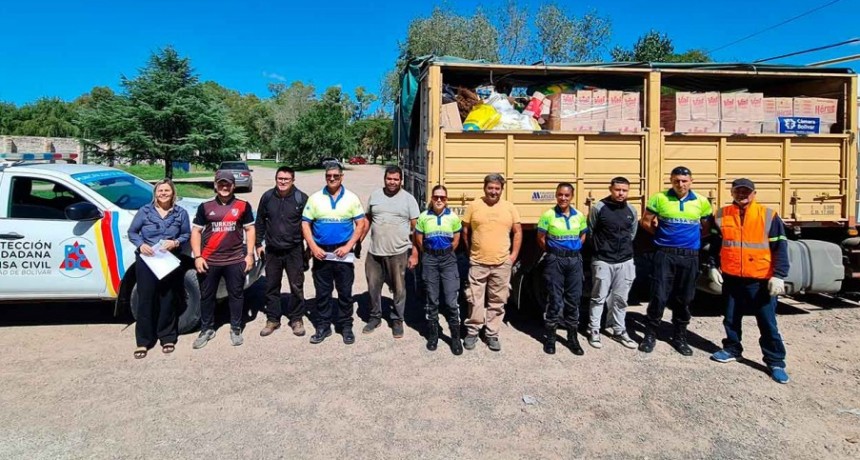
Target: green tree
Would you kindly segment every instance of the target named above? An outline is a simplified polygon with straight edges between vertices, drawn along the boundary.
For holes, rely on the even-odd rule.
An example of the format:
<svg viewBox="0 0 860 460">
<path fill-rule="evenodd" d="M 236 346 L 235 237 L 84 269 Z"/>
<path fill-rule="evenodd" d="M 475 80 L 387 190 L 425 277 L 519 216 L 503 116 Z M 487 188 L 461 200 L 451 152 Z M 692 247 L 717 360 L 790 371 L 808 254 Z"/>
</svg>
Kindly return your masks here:
<svg viewBox="0 0 860 460">
<path fill-rule="evenodd" d="M 121 82 L 124 92 L 117 100 L 97 103 L 97 108 L 81 120 L 94 137 L 117 142 L 123 148 L 117 152 L 133 161 L 164 161 L 165 177 L 172 177 L 174 161 L 186 161 L 213 166 L 225 159 L 235 159 L 247 140 L 240 129 L 228 118 L 226 106 L 204 90 L 188 59 L 179 55 L 176 50 L 169 46 L 151 55 L 147 64 L 134 79 L 122 77 Z M 103 122 L 114 128 L 101 132 L 93 129 L 96 122 Z"/>
<path fill-rule="evenodd" d="M 263 108 L 263 102 L 255 94 L 242 94 L 235 90 L 228 89 L 213 81 L 203 82 L 203 90 L 211 97 L 221 102 L 226 106 L 228 115 L 232 123 L 241 129 L 247 140 L 246 148 L 261 152 L 269 150 L 262 138 L 260 127 L 268 112 Z"/>
<path fill-rule="evenodd" d="M 282 83 L 270 84 L 269 89 L 272 96 L 263 103 L 261 115 L 256 124 L 262 143 L 265 147 L 267 152 L 276 154 L 279 160 L 280 154 L 284 153 L 283 149 L 284 143 L 283 139 L 288 128 L 293 124 L 303 115 L 308 112 L 315 102 L 314 87 L 295 80 L 288 86 Z"/>
<path fill-rule="evenodd" d="M 339 87 L 330 87 L 318 101 L 313 101 L 309 109 L 287 126 L 283 134 L 272 140 L 275 147 L 285 155 L 282 161 L 301 167 L 311 166 L 328 156 L 339 158 L 350 156 L 357 151 L 356 142 L 349 129 L 349 120 L 352 114 L 350 101 Z"/>
<path fill-rule="evenodd" d="M 612 60 L 618 62 L 711 62 L 710 56 L 704 50 L 689 50 L 683 53 L 675 54 L 674 44 L 667 34 L 652 30 L 638 38 L 632 49 L 626 49 L 619 46 L 614 47 L 610 53 Z"/>
<path fill-rule="evenodd" d="M 28 136 L 59 137 L 75 137 L 79 136 L 79 130 L 75 123 L 77 116 L 77 108 L 71 103 L 65 102 L 58 98 L 42 98 L 33 103 L 22 106 L 18 111 L 18 122 L 13 134 Z"/>
<path fill-rule="evenodd" d="M 581 17 L 577 17 L 564 11 L 561 7 L 554 3 L 541 5 L 536 16 L 536 26 L 539 45 L 542 60 L 546 62 L 596 62 L 601 59 L 611 32 L 611 25 L 609 20 L 600 16 L 595 11 L 590 11 Z"/>
<path fill-rule="evenodd" d="M 14 133 L 18 123 L 18 109 L 13 103 L 0 102 L 0 134 L 5 135 L 10 135 Z"/>
<path fill-rule="evenodd" d="M 375 95 L 366 91 L 364 87 L 360 86 L 355 89 L 355 109 L 353 113 L 353 120 L 361 120 L 366 116 L 372 104 L 377 101 L 378 97 Z"/>
<path fill-rule="evenodd" d="M 354 138 L 360 154 L 364 156 L 369 157 L 372 162 L 383 161 L 391 159 L 394 153 L 392 141 L 393 137 L 393 120 L 388 117 L 383 118 L 368 118 L 356 121 L 351 127 L 352 134 Z"/>
<path fill-rule="evenodd" d="M 118 142 L 128 130 L 132 129 L 133 120 L 127 99 L 118 96 L 108 88 L 95 87 L 89 94 L 81 96 L 77 101 L 80 105 L 77 123 L 81 130 L 81 142 L 90 157 L 99 160 L 106 160 L 110 166 L 114 166 L 118 153 L 119 147 Z"/>
<path fill-rule="evenodd" d="M 535 59 L 536 54 L 530 45 L 532 38 L 529 26 L 529 13 L 527 9 L 519 5 L 516 0 L 507 0 L 505 7 L 498 11 L 496 21 L 499 33 L 498 40 L 498 46 L 501 62 L 520 64 L 527 64 Z"/>
</svg>

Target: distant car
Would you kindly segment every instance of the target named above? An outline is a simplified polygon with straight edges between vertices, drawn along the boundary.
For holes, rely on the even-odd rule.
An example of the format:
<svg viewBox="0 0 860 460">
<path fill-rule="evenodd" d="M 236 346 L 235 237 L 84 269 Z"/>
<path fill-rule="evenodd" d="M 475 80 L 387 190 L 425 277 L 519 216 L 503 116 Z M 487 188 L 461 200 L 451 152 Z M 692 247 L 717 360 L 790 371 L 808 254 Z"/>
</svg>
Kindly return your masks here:
<svg viewBox="0 0 860 460">
<path fill-rule="evenodd" d="M 332 163 L 332 162 L 340 164 L 340 160 L 337 159 L 332 157 L 323 157 L 319 162 L 319 167 L 321 168 L 325 168 L 327 163 Z"/>
<path fill-rule="evenodd" d="M 219 170 L 226 170 L 231 172 L 235 179 L 235 185 L 237 190 L 241 190 L 247 192 L 251 192 L 253 188 L 253 181 L 251 173 L 254 170 L 250 170 L 246 162 L 238 161 L 229 161 L 227 162 L 222 162 L 218 169 Z"/>
<path fill-rule="evenodd" d="M 354 165 L 363 165 L 367 163 L 367 160 L 363 157 L 359 156 L 355 156 L 349 159 L 349 164 Z"/>
</svg>

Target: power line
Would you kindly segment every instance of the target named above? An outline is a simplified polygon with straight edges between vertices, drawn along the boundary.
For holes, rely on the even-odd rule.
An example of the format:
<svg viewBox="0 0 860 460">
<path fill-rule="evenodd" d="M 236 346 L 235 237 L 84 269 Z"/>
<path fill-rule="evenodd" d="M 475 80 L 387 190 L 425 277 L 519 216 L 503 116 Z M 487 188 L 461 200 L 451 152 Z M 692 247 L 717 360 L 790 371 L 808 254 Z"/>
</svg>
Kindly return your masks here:
<svg viewBox="0 0 860 460">
<path fill-rule="evenodd" d="M 805 50 L 790 53 L 758 60 L 753 61 L 753 63 L 760 63 L 794 56 L 823 50 L 837 47 L 849 44 L 856 43 L 860 42 L 860 38 L 854 38 L 852 39 L 833 44 L 821 46 Z"/>
<path fill-rule="evenodd" d="M 748 35 L 724 45 L 707 51 L 709 53 L 713 53 L 731 46 L 781 26 L 791 22 L 839 2 L 842 0 L 832 0 L 832 1 L 802 13 L 798 15 L 766 28 Z"/>
</svg>

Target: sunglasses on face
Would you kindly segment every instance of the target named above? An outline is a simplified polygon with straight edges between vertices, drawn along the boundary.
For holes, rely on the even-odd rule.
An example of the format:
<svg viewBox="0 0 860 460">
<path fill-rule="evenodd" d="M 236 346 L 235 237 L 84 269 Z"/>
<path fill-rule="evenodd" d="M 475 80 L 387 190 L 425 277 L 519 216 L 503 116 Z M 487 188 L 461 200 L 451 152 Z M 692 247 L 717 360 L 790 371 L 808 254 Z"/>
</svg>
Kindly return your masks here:
<svg viewBox="0 0 860 460">
<path fill-rule="evenodd" d="M 326 178 L 329 179 L 338 179 L 342 176 L 339 174 L 326 174 Z"/>
<path fill-rule="evenodd" d="M 432 200 L 437 201 L 447 201 L 447 197 L 445 196 L 432 196 Z"/>
</svg>

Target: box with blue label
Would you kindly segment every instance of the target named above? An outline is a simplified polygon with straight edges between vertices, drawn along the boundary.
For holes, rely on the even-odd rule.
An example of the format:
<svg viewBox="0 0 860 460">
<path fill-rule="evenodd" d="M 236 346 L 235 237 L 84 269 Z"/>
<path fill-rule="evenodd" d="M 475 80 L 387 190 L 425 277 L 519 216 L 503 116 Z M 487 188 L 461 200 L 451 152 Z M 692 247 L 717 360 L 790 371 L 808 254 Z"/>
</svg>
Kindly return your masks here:
<svg viewBox="0 0 860 460">
<path fill-rule="evenodd" d="M 822 122 L 821 118 L 817 117 L 805 117 L 794 116 L 790 117 L 777 117 L 777 132 L 780 134 L 813 134 L 830 133 L 831 124 Z"/>
</svg>

